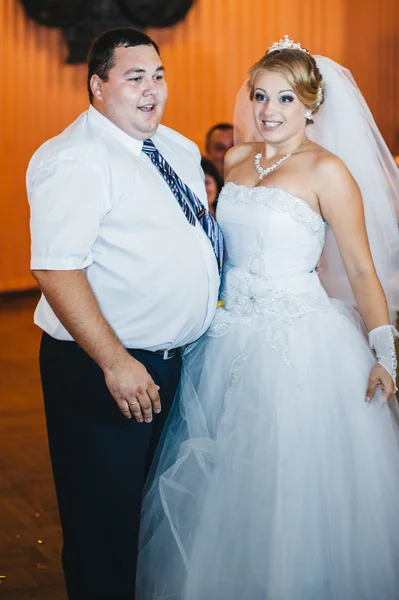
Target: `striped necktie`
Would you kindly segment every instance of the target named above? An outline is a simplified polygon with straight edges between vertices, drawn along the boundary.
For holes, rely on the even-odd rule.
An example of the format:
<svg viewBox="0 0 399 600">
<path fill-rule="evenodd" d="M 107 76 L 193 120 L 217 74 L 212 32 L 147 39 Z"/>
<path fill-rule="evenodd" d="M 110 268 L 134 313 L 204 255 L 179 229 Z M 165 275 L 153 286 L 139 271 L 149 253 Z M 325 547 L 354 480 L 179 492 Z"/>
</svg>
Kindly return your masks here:
<svg viewBox="0 0 399 600">
<path fill-rule="evenodd" d="M 147 155 L 158 170 L 166 182 L 179 203 L 185 216 L 190 224 L 195 226 L 197 219 L 203 228 L 211 243 L 216 257 L 220 274 L 223 263 L 223 254 L 224 248 L 222 232 L 217 223 L 208 210 L 204 206 L 200 200 L 180 178 L 159 152 L 151 139 L 146 139 L 143 143 L 143 152 Z"/>
</svg>

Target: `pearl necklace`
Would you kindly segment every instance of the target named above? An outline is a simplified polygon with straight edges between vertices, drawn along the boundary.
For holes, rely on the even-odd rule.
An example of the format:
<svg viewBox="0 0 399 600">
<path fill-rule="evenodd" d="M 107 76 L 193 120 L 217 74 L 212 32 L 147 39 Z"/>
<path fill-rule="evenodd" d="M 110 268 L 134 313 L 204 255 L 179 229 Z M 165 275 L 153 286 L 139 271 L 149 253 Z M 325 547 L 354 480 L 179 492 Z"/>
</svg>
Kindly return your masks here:
<svg viewBox="0 0 399 600">
<path fill-rule="evenodd" d="M 262 157 L 262 153 L 257 153 L 254 158 L 254 164 L 256 169 L 258 173 L 258 179 L 261 180 L 270 173 L 274 171 L 278 166 L 289 158 L 301 148 L 308 140 L 308 138 L 305 138 L 298 147 L 291 152 L 287 154 L 282 157 L 277 161 L 270 166 L 265 169 L 262 168 L 260 164 L 260 160 Z"/>
</svg>

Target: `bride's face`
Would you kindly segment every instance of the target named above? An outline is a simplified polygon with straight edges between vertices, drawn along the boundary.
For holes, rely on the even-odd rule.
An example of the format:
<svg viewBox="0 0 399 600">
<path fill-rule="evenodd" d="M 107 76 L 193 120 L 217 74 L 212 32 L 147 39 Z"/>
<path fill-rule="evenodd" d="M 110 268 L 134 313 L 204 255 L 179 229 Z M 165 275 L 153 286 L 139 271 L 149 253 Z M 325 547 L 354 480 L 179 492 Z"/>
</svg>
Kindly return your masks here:
<svg viewBox="0 0 399 600">
<path fill-rule="evenodd" d="M 262 136 L 265 141 L 272 144 L 288 141 L 298 135 L 305 134 L 305 130 L 306 122 L 305 115 L 307 108 L 297 97 L 292 88 L 285 77 L 278 73 L 267 71 L 260 71 L 256 77 L 254 82 L 253 111 L 256 128 Z"/>
</svg>

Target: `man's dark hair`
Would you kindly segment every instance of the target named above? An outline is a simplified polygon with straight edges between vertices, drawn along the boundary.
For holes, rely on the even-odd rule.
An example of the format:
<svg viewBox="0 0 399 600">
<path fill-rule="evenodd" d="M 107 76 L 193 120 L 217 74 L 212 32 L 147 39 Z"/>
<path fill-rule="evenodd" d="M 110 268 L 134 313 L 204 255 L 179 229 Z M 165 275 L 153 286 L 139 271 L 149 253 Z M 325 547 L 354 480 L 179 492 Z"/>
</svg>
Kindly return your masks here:
<svg viewBox="0 0 399 600">
<path fill-rule="evenodd" d="M 224 122 L 215 125 L 210 128 L 206 134 L 206 152 L 209 152 L 209 148 L 212 135 L 216 130 L 220 130 L 224 131 L 233 130 L 234 128 L 232 124 Z"/>
<path fill-rule="evenodd" d="M 153 46 L 159 56 L 160 54 L 159 47 L 150 37 L 141 31 L 129 27 L 125 28 L 118 28 L 110 29 L 104 32 L 94 40 L 91 46 L 88 57 L 88 73 L 87 84 L 90 102 L 92 102 L 93 96 L 90 87 L 90 83 L 91 77 L 95 74 L 103 81 L 107 81 L 109 73 L 115 63 L 115 49 L 119 47 L 133 47 L 142 45 Z"/>
</svg>

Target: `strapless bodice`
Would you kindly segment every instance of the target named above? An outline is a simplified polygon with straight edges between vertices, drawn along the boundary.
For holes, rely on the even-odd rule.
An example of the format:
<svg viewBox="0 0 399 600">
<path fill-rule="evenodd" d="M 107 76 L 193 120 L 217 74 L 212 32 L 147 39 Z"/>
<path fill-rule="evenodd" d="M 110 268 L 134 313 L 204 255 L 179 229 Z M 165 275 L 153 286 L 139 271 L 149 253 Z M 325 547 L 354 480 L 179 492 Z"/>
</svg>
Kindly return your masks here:
<svg viewBox="0 0 399 600">
<path fill-rule="evenodd" d="M 325 223 L 320 215 L 313 211 L 303 199 L 294 196 L 280 188 L 255 187 L 251 188 L 229 182 L 224 187 L 219 197 L 217 217 L 225 238 L 226 256 L 221 293 L 228 311 L 249 314 L 254 311 L 260 314 L 303 314 L 308 306 L 312 311 L 327 303 L 328 299 L 315 270 L 324 246 Z"/>
<path fill-rule="evenodd" d="M 269 278 L 296 275 L 313 271 L 319 260 L 324 244 L 325 224 L 321 216 L 313 211 L 307 203 L 300 198 L 291 195 L 283 189 L 262 187 L 250 188 L 229 182 L 224 187 L 220 195 L 218 205 L 218 220 L 223 230 L 226 244 L 226 268 L 237 267 Z"/>
</svg>

